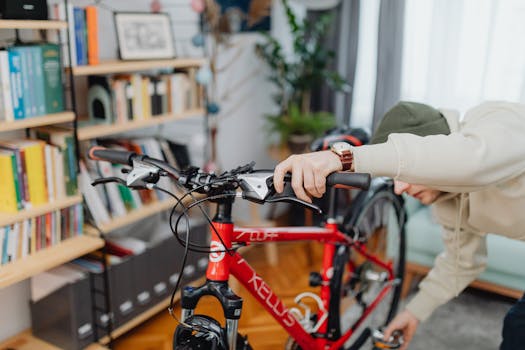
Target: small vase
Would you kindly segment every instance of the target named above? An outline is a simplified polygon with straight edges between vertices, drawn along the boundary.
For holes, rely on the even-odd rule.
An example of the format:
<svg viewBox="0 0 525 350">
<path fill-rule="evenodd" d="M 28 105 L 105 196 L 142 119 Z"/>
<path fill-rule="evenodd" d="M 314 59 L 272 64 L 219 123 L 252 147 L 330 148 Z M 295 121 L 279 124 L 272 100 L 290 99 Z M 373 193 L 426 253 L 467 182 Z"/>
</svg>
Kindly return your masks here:
<svg viewBox="0 0 525 350">
<path fill-rule="evenodd" d="M 313 137 L 311 135 L 305 134 L 291 134 L 287 140 L 287 144 L 292 154 L 296 154 L 305 153 L 309 151 L 309 147 L 312 141 L 313 141 Z"/>
</svg>

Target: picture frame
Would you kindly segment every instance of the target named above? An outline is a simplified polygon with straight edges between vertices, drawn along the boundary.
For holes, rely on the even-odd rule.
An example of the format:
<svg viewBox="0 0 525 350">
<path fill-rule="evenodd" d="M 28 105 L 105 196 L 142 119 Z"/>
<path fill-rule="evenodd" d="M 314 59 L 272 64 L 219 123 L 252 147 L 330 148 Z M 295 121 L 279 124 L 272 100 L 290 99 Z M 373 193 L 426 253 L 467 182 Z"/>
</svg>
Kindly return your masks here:
<svg viewBox="0 0 525 350">
<path fill-rule="evenodd" d="M 114 14 L 114 21 L 116 30 L 119 55 L 120 60 L 170 59 L 175 57 L 175 48 L 170 18 L 168 14 L 164 13 L 134 12 L 118 12 Z"/>
</svg>

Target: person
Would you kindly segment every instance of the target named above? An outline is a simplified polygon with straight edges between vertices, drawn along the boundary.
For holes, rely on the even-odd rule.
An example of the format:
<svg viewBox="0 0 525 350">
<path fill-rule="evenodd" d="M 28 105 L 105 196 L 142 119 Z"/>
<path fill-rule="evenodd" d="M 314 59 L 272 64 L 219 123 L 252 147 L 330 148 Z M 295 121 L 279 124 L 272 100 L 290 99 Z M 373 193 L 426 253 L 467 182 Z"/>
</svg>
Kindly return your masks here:
<svg viewBox="0 0 525 350">
<path fill-rule="evenodd" d="M 456 296 L 484 270 L 487 258 L 486 237 L 488 233 L 500 234 L 514 239 L 525 240 L 525 105 L 507 102 L 486 102 L 467 111 L 460 122 L 458 111 L 439 109 L 415 102 L 400 102 L 385 114 L 372 137 L 370 144 L 358 147 L 349 147 L 352 157 L 351 171 L 369 173 L 373 176 L 387 176 L 394 179 L 394 189 L 397 194 L 407 193 L 425 204 L 433 204 L 434 213 L 444 232 L 445 250 L 436 259 L 434 266 L 419 285 L 419 290 L 403 310 L 390 322 L 385 331 L 387 337 L 397 328 L 404 332 L 406 349 L 420 323 L 428 318 L 436 308 Z M 325 191 L 325 176 L 343 168 L 340 155 L 329 150 L 290 156 L 275 167 L 274 182 L 277 193 L 284 190 L 283 176 L 288 172 L 292 173 L 292 187 L 298 198 L 311 202 L 311 197 L 321 197 Z M 525 295 L 508 311 L 503 323 L 501 350 L 525 349 Z"/>
</svg>

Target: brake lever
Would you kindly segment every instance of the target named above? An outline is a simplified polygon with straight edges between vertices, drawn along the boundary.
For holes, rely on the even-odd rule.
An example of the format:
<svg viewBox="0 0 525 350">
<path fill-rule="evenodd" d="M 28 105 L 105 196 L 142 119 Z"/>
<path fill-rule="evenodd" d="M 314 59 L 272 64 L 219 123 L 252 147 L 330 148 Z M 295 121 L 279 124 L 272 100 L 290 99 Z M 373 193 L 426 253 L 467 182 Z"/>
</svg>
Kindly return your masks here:
<svg viewBox="0 0 525 350">
<path fill-rule="evenodd" d="M 309 209 L 314 211 L 318 214 L 322 214 L 322 211 L 320 207 L 314 204 L 305 201 L 295 197 L 289 196 L 276 196 L 278 197 L 268 198 L 264 201 L 267 203 L 285 202 L 299 204 Z"/>
<path fill-rule="evenodd" d="M 92 186 L 96 186 L 96 185 L 109 183 L 116 182 L 122 185 L 126 186 L 126 182 L 122 179 L 117 177 L 107 177 L 103 178 L 99 178 L 95 180 L 91 183 Z"/>
</svg>

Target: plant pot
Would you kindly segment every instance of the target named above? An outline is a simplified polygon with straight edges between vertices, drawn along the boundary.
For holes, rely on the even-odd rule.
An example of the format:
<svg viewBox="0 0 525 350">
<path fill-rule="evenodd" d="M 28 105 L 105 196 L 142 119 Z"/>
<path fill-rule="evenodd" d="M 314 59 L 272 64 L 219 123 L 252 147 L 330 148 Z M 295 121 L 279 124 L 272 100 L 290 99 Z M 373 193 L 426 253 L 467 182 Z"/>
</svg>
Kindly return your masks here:
<svg viewBox="0 0 525 350">
<path fill-rule="evenodd" d="M 287 144 L 292 154 L 296 154 L 305 153 L 309 151 L 309 147 L 312 141 L 313 141 L 313 137 L 311 135 L 305 134 L 291 134 L 287 140 Z"/>
</svg>

